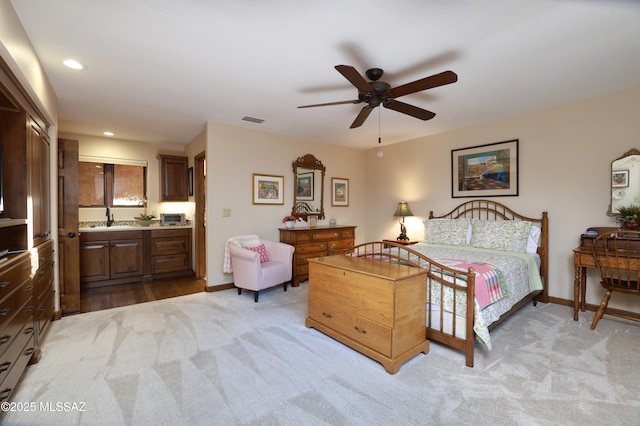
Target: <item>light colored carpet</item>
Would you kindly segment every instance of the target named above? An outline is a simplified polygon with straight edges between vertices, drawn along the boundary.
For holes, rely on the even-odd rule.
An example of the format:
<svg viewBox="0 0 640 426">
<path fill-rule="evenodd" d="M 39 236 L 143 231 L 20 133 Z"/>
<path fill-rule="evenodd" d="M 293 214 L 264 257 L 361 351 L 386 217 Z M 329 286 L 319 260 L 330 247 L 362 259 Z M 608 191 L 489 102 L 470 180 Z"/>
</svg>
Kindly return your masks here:
<svg viewBox="0 0 640 426">
<path fill-rule="evenodd" d="M 571 308 L 555 305 L 528 306 L 493 331 L 494 351 L 487 351 L 478 343 L 474 369 L 465 367 L 463 354 L 433 343 L 429 355 L 420 355 L 403 365 L 397 375 L 388 375 L 379 364 L 315 330 L 303 326 L 307 310 L 307 283 L 283 293 L 281 286 L 261 293 L 259 303 L 254 303 L 251 291 L 238 296 L 235 290 L 194 295 L 67 317 L 53 323 L 44 345 L 41 363 L 29 367 L 12 401 L 37 403 L 35 412 L 6 412 L 0 423 L 14 425 L 130 425 L 402 425 L 435 424 L 547 425 L 634 424 L 640 422 L 639 324 L 609 317 L 602 319 L 595 331 L 588 330 L 593 313 L 582 314 L 579 322 L 573 322 Z M 63 408 L 81 408 L 85 411 L 54 411 L 57 402 Z"/>
</svg>

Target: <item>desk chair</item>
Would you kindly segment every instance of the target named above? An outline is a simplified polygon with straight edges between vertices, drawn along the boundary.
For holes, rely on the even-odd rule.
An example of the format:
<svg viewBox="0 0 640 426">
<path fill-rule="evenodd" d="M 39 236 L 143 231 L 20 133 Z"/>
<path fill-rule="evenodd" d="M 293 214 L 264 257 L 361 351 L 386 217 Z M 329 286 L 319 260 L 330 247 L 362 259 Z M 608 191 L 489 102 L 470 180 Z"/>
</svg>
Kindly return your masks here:
<svg viewBox="0 0 640 426">
<path fill-rule="evenodd" d="M 612 233 L 600 234 L 594 241 L 592 250 L 595 264 L 600 276 L 602 285 L 605 289 L 605 293 L 591 325 L 591 330 L 595 329 L 598 322 L 603 315 L 613 292 L 623 293 L 640 296 L 640 283 L 639 279 L 640 265 L 640 231 L 619 231 Z M 609 315 L 637 321 L 639 319 L 620 313 L 609 311 Z"/>
</svg>

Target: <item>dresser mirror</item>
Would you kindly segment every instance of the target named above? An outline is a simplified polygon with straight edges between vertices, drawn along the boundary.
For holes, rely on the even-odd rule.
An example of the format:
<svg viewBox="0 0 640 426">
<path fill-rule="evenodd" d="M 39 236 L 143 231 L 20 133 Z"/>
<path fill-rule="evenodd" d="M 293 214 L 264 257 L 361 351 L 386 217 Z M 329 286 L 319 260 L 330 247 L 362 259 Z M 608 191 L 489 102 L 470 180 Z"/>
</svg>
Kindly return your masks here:
<svg viewBox="0 0 640 426">
<path fill-rule="evenodd" d="M 626 206 L 633 204 L 640 204 L 640 150 L 632 149 L 622 156 L 611 162 L 611 202 L 607 214 L 612 217 L 619 207 Z"/>
<path fill-rule="evenodd" d="M 292 164 L 294 176 L 294 189 L 292 215 L 307 220 L 309 216 L 317 216 L 318 219 L 324 219 L 323 196 L 324 191 L 323 186 L 325 172 L 325 168 L 321 161 L 317 159 L 310 153 L 302 157 L 298 157 Z"/>
</svg>

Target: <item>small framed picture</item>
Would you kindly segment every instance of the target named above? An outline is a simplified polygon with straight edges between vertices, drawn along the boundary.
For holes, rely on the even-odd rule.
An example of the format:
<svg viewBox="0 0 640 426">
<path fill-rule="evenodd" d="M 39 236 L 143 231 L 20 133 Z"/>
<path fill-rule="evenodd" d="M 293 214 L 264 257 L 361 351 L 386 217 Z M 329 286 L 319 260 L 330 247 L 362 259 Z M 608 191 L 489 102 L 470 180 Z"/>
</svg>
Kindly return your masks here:
<svg viewBox="0 0 640 426">
<path fill-rule="evenodd" d="M 284 203 L 283 193 L 284 187 L 284 176 L 260 174 L 253 173 L 253 185 L 252 183 L 253 191 L 252 204 L 283 205 Z"/>
<path fill-rule="evenodd" d="M 349 180 L 344 178 L 332 178 L 332 206 L 349 206 Z"/>
<path fill-rule="evenodd" d="M 310 215 L 308 216 L 307 217 L 308 223 L 310 227 L 317 227 L 318 217 L 317 215 Z"/>
<path fill-rule="evenodd" d="M 627 170 L 619 170 L 617 171 L 612 171 L 612 187 L 616 188 L 617 187 L 628 187 L 629 185 L 629 171 Z"/>
</svg>

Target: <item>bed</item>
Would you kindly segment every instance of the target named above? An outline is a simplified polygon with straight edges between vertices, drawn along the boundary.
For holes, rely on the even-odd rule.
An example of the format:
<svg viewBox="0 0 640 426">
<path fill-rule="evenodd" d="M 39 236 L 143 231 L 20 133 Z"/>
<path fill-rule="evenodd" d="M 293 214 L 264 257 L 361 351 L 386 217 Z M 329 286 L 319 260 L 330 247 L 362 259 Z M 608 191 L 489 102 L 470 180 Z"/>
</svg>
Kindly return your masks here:
<svg viewBox="0 0 640 426">
<path fill-rule="evenodd" d="M 474 343 L 476 339 L 491 349 L 492 345 L 489 331 L 507 317 L 529 302 L 548 302 L 547 282 L 548 272 L 548 214 L 544 211 L 538 219 L 522 215 L 499 203 L 485 200 L 472 200 L 458 206 L 448 213 L 438 216 L 431 212 L 425 223 L 425 238 L 418 243 L 409 246 L 386 241 L 382 242 L 370 242 L 357 245 L 349 255 L 378 261 L 395 262 L 427 269 L 427 307 L 426 312 L 427 338 L 465 352 L 466 366 L 473 367 L 474 355 Z"/>
</svg>

